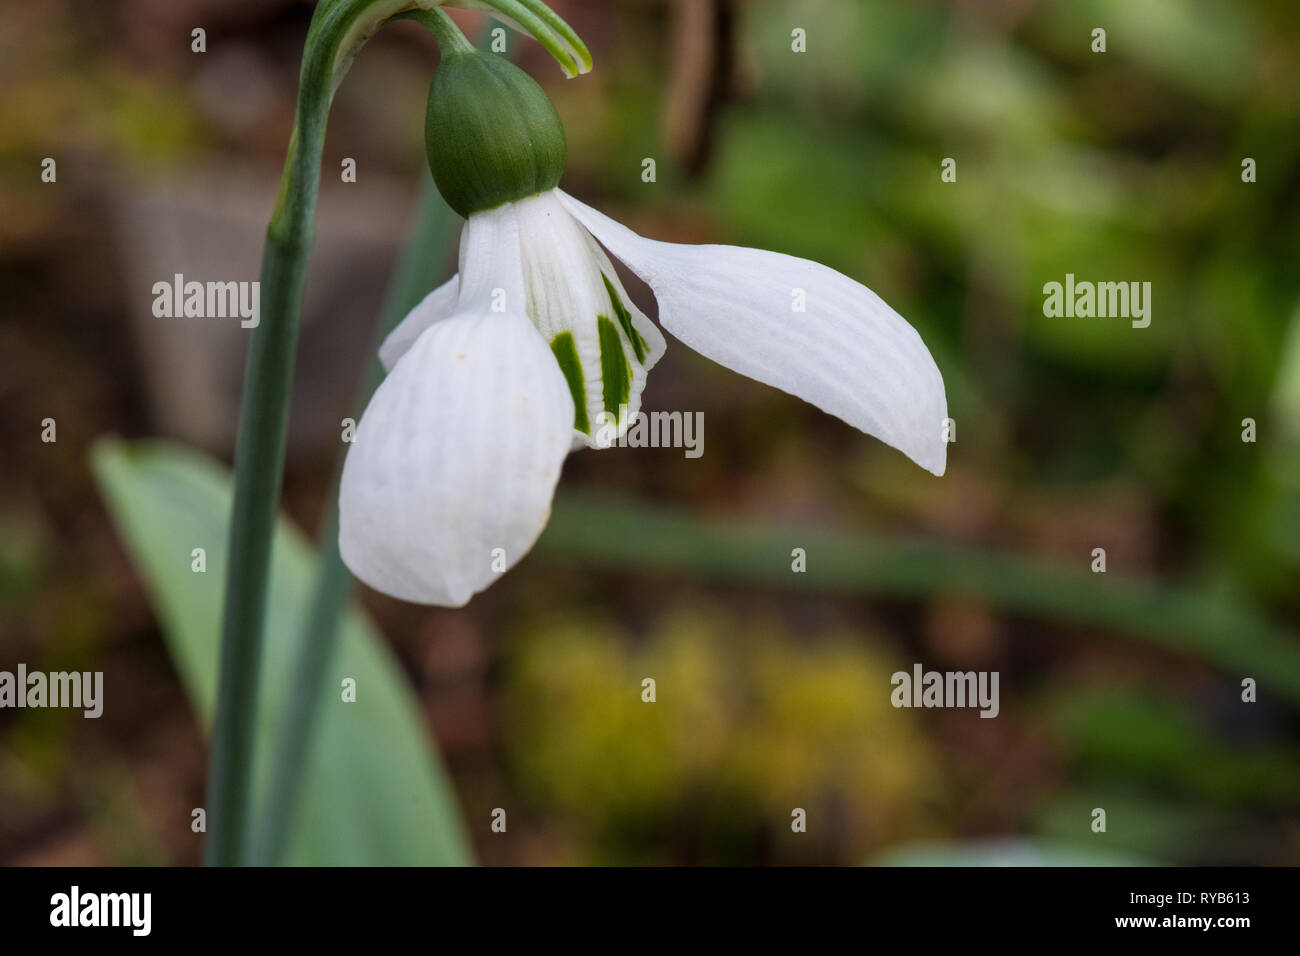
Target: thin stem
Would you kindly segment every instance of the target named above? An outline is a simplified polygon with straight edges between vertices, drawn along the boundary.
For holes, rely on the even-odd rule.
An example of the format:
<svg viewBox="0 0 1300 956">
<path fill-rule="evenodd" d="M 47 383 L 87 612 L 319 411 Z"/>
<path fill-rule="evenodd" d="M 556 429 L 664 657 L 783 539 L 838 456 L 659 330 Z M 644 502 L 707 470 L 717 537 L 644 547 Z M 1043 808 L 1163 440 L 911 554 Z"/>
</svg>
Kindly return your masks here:
<svg viewBox="0 0 1300 956">
<path fill-rule="evenodd" d="M 431 9 L 421 9 L 409 11 L 393 17 L 394 20 L 407 19 L 415 21 L 426 27 L 434 37 L 444 57 L 454 53 L 469 53 L 474 51 L 475 47 L 465 36 L 450 17 L 439 7 Z"/>
<path fill-rule="evenodd" d="M 280 865 L 289 849 L 293 821 L 315 741 L 320 710 L 329 692 L 325 681 L 338 646 L 342 619 L 353 583 L 342 560 L 338 540 L 338 484 L 344 456 L 338 456 L 319 533 L 319 555 L 316 580 L 310 607 L 294 644 L 290 696 L 277 727 L 272 777 L 255 843 L 255 859 L 261 865 Z M 426 176 L 411 231 L 390 283 L 388 293 L 367 354 L 372 356 L 354 404 L 358 418 L 385 374 L 375 355 L 384 338 L 433 288 L 437 264 L 454 240 L 459 220 L 438 194 L 432 180 Z M 418 21 L 433 33 L 444 55 L 473 47 L 445 13 L 422 11 L 394 16 Z M 480 47 L 486 42 L 487 30 L 480 35 Z"/>
<path fill-rule="evenodd" d="M 327 115 L 340 63 L 345 63 L 367 34 L 366 15 L 378 8 L 388 17 L 394 0 L 327 0 L 316 8 L 304 51 L 297 108 L 277 204 L 268 228 L 261 273 L 262 321 L 254 332 L 246 366 L 236 449 L 236 470 L 220 655 L 220 673 L 207 796 L 208 826 L 205 860 L 209 865 L 237 865 L 247 861 L 253 759 L 271 542 L 278 510 L 293 373 L 308 255 L 311 246 Z"/>
<path fill-rule="evenodd" d="M 269 225 L 262 266 L 263 319 L 253 337 L 246 368 L 236 451 L 236 472 L 222 632 L 219 687 L 213 730 L 207 804 L 209 829 L 204 862 L 232 866 L 248 860 L 253 761 L 269 563 L 283 469 L 288 416 L 307 259 L 312 242 L 326 122 L 333 92 L 358 49 L 382 24 L 433 0 L 321 0 L 313 15 L 304 50 L 297 109 L 277 203 Z M 290 701 L 290 740 L 281 743 L 281 758 L 293 748 L 289 766 L 305 766 L 311 728 L 293 715 L 312 717 L 319 702 L 310 691 L 324 679 L 336 639 L 346 581 L 335 543 L 326 549 L 316 600 L 303 632 L 310 636 L 313 628 L 333 629 L 322 652 L 311 660 L 300 647 L 297 664 L 307 686 Z M 413 16 L 433 32 L 446 54 L 470 49 L 468 42 L 442 10 L 418 9 Z M 293 784 L 273 784 L 272 819 L 281 820 L 272 849 L 277 857 L 284 846 L 296 796 Z M 572 55 L 551 49 L 556 41 L 548 31 L 540 30 L 542 42 L 567 68 L 574 65 Z M 524 22 L 537 28 L 539 19 L 525 11 Z"/>
<path fill-rule="evenodd" d="M 343 458 L 338 456 L 319 534 L 319 560 L 312 602 L 293 651 L 293 682 L 288 703 L 279 723 L 272 779 L 255 847 L 259 864 L 279 866 L 288 850 L 294 816 L 316 736 L 317 716 L 329 691 L 324 682 L 337 647 L 343 613 L 353 583 L 342 561 L 338 541 L 338 484 Z M 455 235 L 458 220 L 426 176 L 411 232 L 395 271 L 368 354 L 372 356 L 355 404 L 359 414 L 383 378 L 383 368 L 374 357 L 387 334 L 432 289 L 437 272 L 430 267 L 444 256 Z M 407 14 L 397 16 L 416 20 L 431 30 L 445 55 L 473 45 L 440 10 L 435 17 Z M 438 33 L 449 29 L 455 36 Z"/>
<path fill-rule="evenodd" d="M 279 722 L 271 782 L 255 843 L 255 861 L 263 865 L 277 865 L 283 862 L 317 730 L 319 712 L 330 691 L 326 679 L 338 646 L 342 617 L 351 589 L 351 578 L 339 554 L 337 492 L 342 456 L 338 458 L 319 535 L 320 549 L 312 601 L 293 650 L 292 681 L 286 706 Z M 396 270 L 368 355 L 374 356 L 385 335 L 430 291 L 436 271 L 431 266 L 444 256 L 458 221 L 427 177 L 412 231 Z M 363 408 L 383 377 L 382 367 L 372 358 L 354 406 Z"/>
<path fill-rule="evenodd" d="M 259 819 L 252 861 L 259 865 L 279 865 L 288 848 L 292 821 L 301 791 L 300 783 L 307 769 L 328 676 L 338 646 L 342 617 L 351 589 L 351 579 L 339 555 L 337 510 L 330 507 L 320 530 L 320 553 L 311 607 L 303 622 L 295 651 L 288 699 L 280 723 L 280 736 L 275 747 L 271 781 L 264 812 Z M 338 476 L 336 469 L 330 494 L 336 497 Z"/>
<path fill-rule="evenodd" d="M 236 471 L 222 635 L 219 689 L 213 735 L 208 797 L 209 831 L 204 858 L 211 865 L 235 865 L 244 861 L 259 683 L 271 536 L 277 511 L 306 257 L 301 218 L 286 237 L 268 235 L 260 283 L 269 300 L 263 303 L 263 321 L 255 332 L 247 364 L 237 444 Z M 318 151 L 307 148 L 299 154 L 309 158 Z"/>
</svg>

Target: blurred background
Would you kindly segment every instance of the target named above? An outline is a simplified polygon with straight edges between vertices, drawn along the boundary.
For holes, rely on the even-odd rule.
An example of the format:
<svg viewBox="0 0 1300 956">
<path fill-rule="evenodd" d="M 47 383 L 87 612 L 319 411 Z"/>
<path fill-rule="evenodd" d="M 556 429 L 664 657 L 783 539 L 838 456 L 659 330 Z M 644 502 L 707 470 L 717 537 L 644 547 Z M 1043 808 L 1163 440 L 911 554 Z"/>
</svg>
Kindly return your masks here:
<svg viewBox="0 0 1300 956">
<path fill-rule="evenodd" d="M 414 697 L 419 727 L 440 753 L 474 858 L 485 864 L 824 864 L 1022 861 L 1297 864 L 1300 853 L 1300 97 L 1300 8 L 1288 0 L 1082 0 L 1068 4 L 1014 0 L 554 0 L 594 53 L 594 73 L 568 81 L 535 42 L 510 31 L 508 52 L 552 94 L 570 139 L 565 189 L 657 239 L 752 245 L 819 260 L 869 285 L 918 327 L 943 372 L 957 432 L 944 479 L 794 398 L 736 376 L 673 342 L 645 392 L 646 408 L 704 412 L 706 450 L 620 449 L 569 458 L 553 523 L 534 554 L 464 610 L 429 609 L 359 594 Z M 92 445 L 105 436 L 172 439 L 230 463 L 247 332 L 236 321 L 154 318 L 152 284 L 173 277 L 255 280 L 293 115 L 299 59 L 313 5 L 305 0 L 6 0 L 0 7 L 0 440 L 0 669 L 103 670 L 106 708 L 98 721 L 67 710 L 0 710 L 0 864 L 196 864 L 202 851 L 190 815 L 204 801 L 205 741 L 146 582 L 108 513 L 89 465 Z M 421 125 L 437 48 L 415 23 L 396 23 L 369 42 L 339 90 L 330 120 L 291 426 L 284 504 L 289 519 L 313 537 L 392 271 L 426 182 Z M 928 669 L 999 671 L 1001 711 L 893 709 L 889 675 L 919 662 Z M 1042 285 L 1077 278 L 1152 282 L 1152 323 L 1044 317 Z M 452 274 L 454 244 L 426 263 L 428 288 Z M 632 296 L 654 317 L 649 290 L 625 276 Z M 657 679 L 658 702 L 641 702 L 642 678 Z M 807 810 L 808 833 L 791 832 L 792 808 Z M 508 810 L 507 833 L 490 831 L 493 809 Z M 789 570 L 796 547 L 807 549 L 807 573 Z M 43 158 L 57 160 L 57 182 L 41 182 Z M 956 182 L 940 181 L 943 158 L 956 158 Z M 1242 702 L 1243 679 L 1258 681 L 1258 701 Z M 1093 548 L 1106 549 L 1107 572 L 1093 574 Z M 1090 829 L 1096 807 L 1107 809 L 1107 833 Z M 343 159 L 356 159 L 356 183 L 341 182 Z M 792 52 L 792 30 L 806 30 L 807 53 Z M 481 15 L 453 12 L 469 32 Z"/>
</svg>

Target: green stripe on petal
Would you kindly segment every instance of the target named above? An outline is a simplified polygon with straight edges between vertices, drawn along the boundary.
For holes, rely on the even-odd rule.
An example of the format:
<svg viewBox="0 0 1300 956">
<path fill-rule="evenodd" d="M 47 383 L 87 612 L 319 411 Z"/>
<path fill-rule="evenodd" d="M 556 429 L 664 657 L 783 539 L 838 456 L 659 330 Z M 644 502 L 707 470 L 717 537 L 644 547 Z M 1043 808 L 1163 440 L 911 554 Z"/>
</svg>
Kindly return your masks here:
<svg viewBox="0 0 1300 956">
<path fill-rule="evenodd" d="M 585 434 L 591 434 L 586 402 L 584 378 L 573 335 L 567 331 L 556 336 L 551 342 L 551 348 L 572 393 L 575 410 L 574 428 Z M 604 363 L 603 348 L 604 344 L 604 335 L 602 329 L 602 367 Z"/>
<path fill-rule="evenodd" d="M 597 317 L 600 346 L 604 404 L 606 412 L 617 422 L 621 407 L 628 405 L 630 397 L 630 370 L 618 331 L 610 319 L 603 315 Z"/>
<path fill-rule="evenodd" d="M 638 333 L 633 324 L 631 315 L 622 302 L 611 280 L 602 272 L 602 278 L 618 320 L 629 340 L 638 362 L 644 365 L 648 347 L 642 336 Z"/>
</svg>

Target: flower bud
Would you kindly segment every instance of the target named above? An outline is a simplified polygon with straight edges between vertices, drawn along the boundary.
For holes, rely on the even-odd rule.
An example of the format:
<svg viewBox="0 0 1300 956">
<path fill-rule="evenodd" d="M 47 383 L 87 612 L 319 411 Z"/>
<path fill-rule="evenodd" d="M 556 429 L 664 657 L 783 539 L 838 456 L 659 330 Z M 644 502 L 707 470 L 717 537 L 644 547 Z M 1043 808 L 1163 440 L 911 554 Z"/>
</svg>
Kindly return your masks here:
<svg viewBox="0 0 1300 956">
<path fill-rule="evenodd" d="M 458 51 L 444 57 L 432 80 L 426 116 L 426 148 L 433 179 L 448 204 L 463 217 L 555 188 L 561 178 L 566 154 L 565 136 L 557 111 L 539 85 L 529 75 L 499 55 Z"/>
</svg>

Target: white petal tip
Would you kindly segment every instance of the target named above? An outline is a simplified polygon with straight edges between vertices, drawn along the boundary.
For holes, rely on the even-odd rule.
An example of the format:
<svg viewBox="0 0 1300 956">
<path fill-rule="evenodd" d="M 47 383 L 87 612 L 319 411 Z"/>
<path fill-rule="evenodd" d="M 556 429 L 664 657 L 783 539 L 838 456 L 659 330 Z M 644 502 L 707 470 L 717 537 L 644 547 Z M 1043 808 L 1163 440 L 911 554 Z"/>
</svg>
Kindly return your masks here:
<svg viewBox="0 0 1300 956">
<path fill-rule="evenodd" d="M 452 608 L 463 608 L 478 593 L 486 587 L 468 591 L 463 588 L 451 586 L 446 582 L 434 587 L 427 581 L 421 581 L 418 587 L 412 587 L 413 582 L 386 574 L 380 575 L 367 565 L 367 556 L 364 543 L 355 543 L 351 534 L 341 530 L 339 542 L 341 559 L 355 578 L 370 589 L 394 599 L 414 604 Z"/>
<path fill-rule="evenodd" d="M 924 444 L 917 442 L 905 442 L 885 441 L 892 447 L 901 452 L 914 464 L 937 477 L 942 477 L 946 471 L 947 442 L 940 442 L 929 444 Z"/>
</svg>

